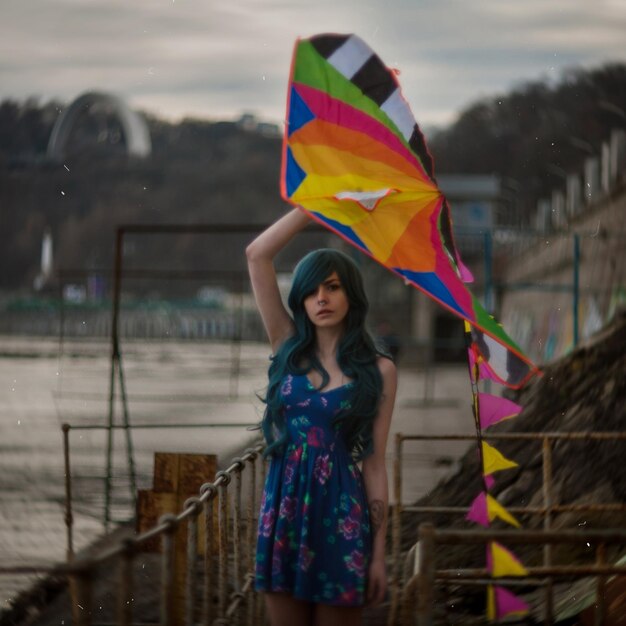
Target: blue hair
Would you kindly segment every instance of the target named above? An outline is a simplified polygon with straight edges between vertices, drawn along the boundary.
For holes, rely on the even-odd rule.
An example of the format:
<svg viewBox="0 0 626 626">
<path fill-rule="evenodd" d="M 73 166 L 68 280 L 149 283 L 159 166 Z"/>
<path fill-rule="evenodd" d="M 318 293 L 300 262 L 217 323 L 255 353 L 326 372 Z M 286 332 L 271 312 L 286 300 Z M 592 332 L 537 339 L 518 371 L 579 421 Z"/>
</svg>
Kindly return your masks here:
<svg viewBox="0 0 626 626">
<path fill-rule="evenodd" d="M 354 381 L 348 388 L 350 392 L 349 406 L 333 418 L 333 425 L 339 424 L 348 448 L 357 461 L 372 453 L 372 428 L 382 393 L 382 379 L 376 360 L 379 355 L 388 356 L 375 343 L 366 326 L 366 317 L 369 306 L 360 272 L 354 261 L 341 251 L 330 249 L 319 249 L 308 254 L 297 264 L 287 303 L 292 312 L 295 333 L 282 344 L 272 358 L 268 373 L 269 381 L 265 399 L 266 407 L 261 427 L 267 442 L 266 455 L 282 452 L 287 441 L 287 429 L 285 421 L 283 400 L 279 390 L 286 375 L 305 375 L 314 369 L 322 376 L 322 389 L 329 383 L 329 375 L 317 357 L 315 351 L 316 331 L 305 310 L 304 299 L 335 271 L 348 298 L 349 308 L 345 320 L 345 331 L 338 345 L 336 358 L 339 366 L 344 375 Z"/>
</svg>

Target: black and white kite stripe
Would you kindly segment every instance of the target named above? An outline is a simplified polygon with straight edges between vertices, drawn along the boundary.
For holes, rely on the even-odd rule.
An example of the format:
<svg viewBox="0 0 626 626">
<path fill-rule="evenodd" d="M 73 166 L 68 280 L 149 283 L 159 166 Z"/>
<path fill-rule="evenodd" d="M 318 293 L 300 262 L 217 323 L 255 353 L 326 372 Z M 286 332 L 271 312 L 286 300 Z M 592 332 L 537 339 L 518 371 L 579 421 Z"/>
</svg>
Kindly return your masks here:
<svg viewBox="0 0 626 626">
<path fill-rule="evenodd" d="M 315 49 L 338 71 L 360 89 L 363 94 L 375 102 L 389 117 L 395 124 L 413 151 L 419 158 L 428 175 L 434 180 L 434 176 L 432 159 L 426 147 L 424 138 L 407 103 L 403 97 L 391 70 L 385 66 L 381 60 L 365 42 L 356 35 L 319 35 L 310 40 Z"/>
</svg>

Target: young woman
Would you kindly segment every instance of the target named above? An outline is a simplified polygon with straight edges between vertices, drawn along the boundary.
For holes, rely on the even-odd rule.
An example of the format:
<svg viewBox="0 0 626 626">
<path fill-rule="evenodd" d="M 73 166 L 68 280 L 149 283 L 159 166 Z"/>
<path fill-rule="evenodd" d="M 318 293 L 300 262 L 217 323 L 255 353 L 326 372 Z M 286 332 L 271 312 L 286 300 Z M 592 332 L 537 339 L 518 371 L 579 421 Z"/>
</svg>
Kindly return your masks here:
<svg viewBox="0 0 626 626">
<path fill-rule="evenodd" d="M 350 626 L 360 624 L 363 604 L 378 604 L 384 597 L 387 586 L 384 559 L 388 501 L 387 475 L 384 456 L 396 390 L 396 369 L 392 361 L 378 351 L 364 325 L 368 306 L 359 270 L 347 255 L 335 250 L 318 250 L 305 256 L 296 267 L 288 301 L 291 317 L 281 302 L 273 262 L 274 257 L 311 220 L 299 209 L 294 209 L 257 237 L 246 249 L 254 296 L 270 341 L 273 354 L 262 426 L 271 460 L 260 511 L 256 566 L 256 590 L 265 592 L 266 604 L 272 626 Z"/>
</svg>

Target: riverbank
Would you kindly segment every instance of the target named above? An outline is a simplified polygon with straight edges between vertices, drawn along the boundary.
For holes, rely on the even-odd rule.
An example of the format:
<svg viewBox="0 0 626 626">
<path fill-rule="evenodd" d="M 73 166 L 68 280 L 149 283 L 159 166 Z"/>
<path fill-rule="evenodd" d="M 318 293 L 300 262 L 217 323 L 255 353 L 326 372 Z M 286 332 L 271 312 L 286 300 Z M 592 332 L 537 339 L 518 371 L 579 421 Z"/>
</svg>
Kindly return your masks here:
<svg viewBox="0 0 626 626">
<path fill-rule="evenodd" d="M 57 339 L 0 337 L 0 561 L 6 566 L 45 565 L 65 559 L 64 482 L 61 424 L 104 425 L 108 414 L 109 348 L 107 341 L 66 340 L 61 350 Z M 262 406 L 256 395 L 263 387 L 268 360 L 266 344 L 215 342 L 163 342 L 127 341 L 122 346 L 131 422 L 138 488 L 150 486 L 154 451 L 217 453 L 221 462 L 228 462 L 255 435 L 246 428 L 260 418 Z M 466 365 L 459 365 L 424 372 L 400 368 L 398 396 L 387 453 L 389 473 L 395 432 L 430 434 L 473 433 Z M 73 431 L 70 436 L 76 549 L 83 549 L 102 536 L 106 438 L 106 430 Z M 412 501 L 426 493 L 452 469 L 466 445 L 461 443 L 416 442 L 406 451 L 403 502 Z M 113 513 L 121 521 L 132 516 L 125 444 L 122 434 L 114 436 L 113 475 Z M 0 609 L 10 607 L 14 598 L 37 582 L 38 576 L 23 577 L 0 575 Z M 139 429 L 139 425 L 156 424 L 162 428 Z M 120 406 L 116 406 L 116 421 L 120 420 Z"/>
</svg>

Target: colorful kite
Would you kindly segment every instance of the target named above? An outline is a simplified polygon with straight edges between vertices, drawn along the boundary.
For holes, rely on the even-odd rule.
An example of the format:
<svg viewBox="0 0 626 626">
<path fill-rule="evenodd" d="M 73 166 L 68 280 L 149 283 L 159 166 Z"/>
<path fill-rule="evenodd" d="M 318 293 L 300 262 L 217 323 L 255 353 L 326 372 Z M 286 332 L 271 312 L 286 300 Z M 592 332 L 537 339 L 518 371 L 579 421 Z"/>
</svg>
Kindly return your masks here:
<svg viewBox="0 0 626 626">
<path fill-rule="evenodd" d="M 519 405 L 478 391 L 478 379 L 489 379 L 518 389 L 538 370 L 463 284 L 472 280 L 454 245 L 449 207 L 435 180 L 432 158 L 397 81 L 395 72 L 387 68 L 378 57 L 358 36 L 329 34 L 296 41 L 288 94 L 287 126 L 283 146 L 281 191 L 285 200 L 306 210 L 310 216 L 461 318 L 465 320 L 474 409 L 484 489 L 473 501 L 467 518 L 485 526 L 497 518 L 517 527 L 518 521 L 487 492 L 494 484 L 493 474 L 518 465 L 482 440 L 482 429 L 519 413 Z M 492 577 L 523 576 L 527 571 L 514 555 L 503 546 L 491 541 L 487 547 L 487 567 Z M 501 586 L 488 586 L 487 612 L 491 619 L 527 612 L 526 604 Z"/>
<path fill-rule="evenodd" d="M 361 39 L 353 35 L 319 35 L 296 43 L 289 86 L 287 124 L 283 149 L 281 191 L 286 200 L 307 210 L 313 218 L 471 324 L 476 351 L 492 378 L 511 387 L 520 387 L 538 370 L 463 284 L 472 278 L 462 263 L 454 245 L 449 207 L 435 180 L 432 160 L 418 126 L 402 94 L 395 75 Z"/>
</svg>

